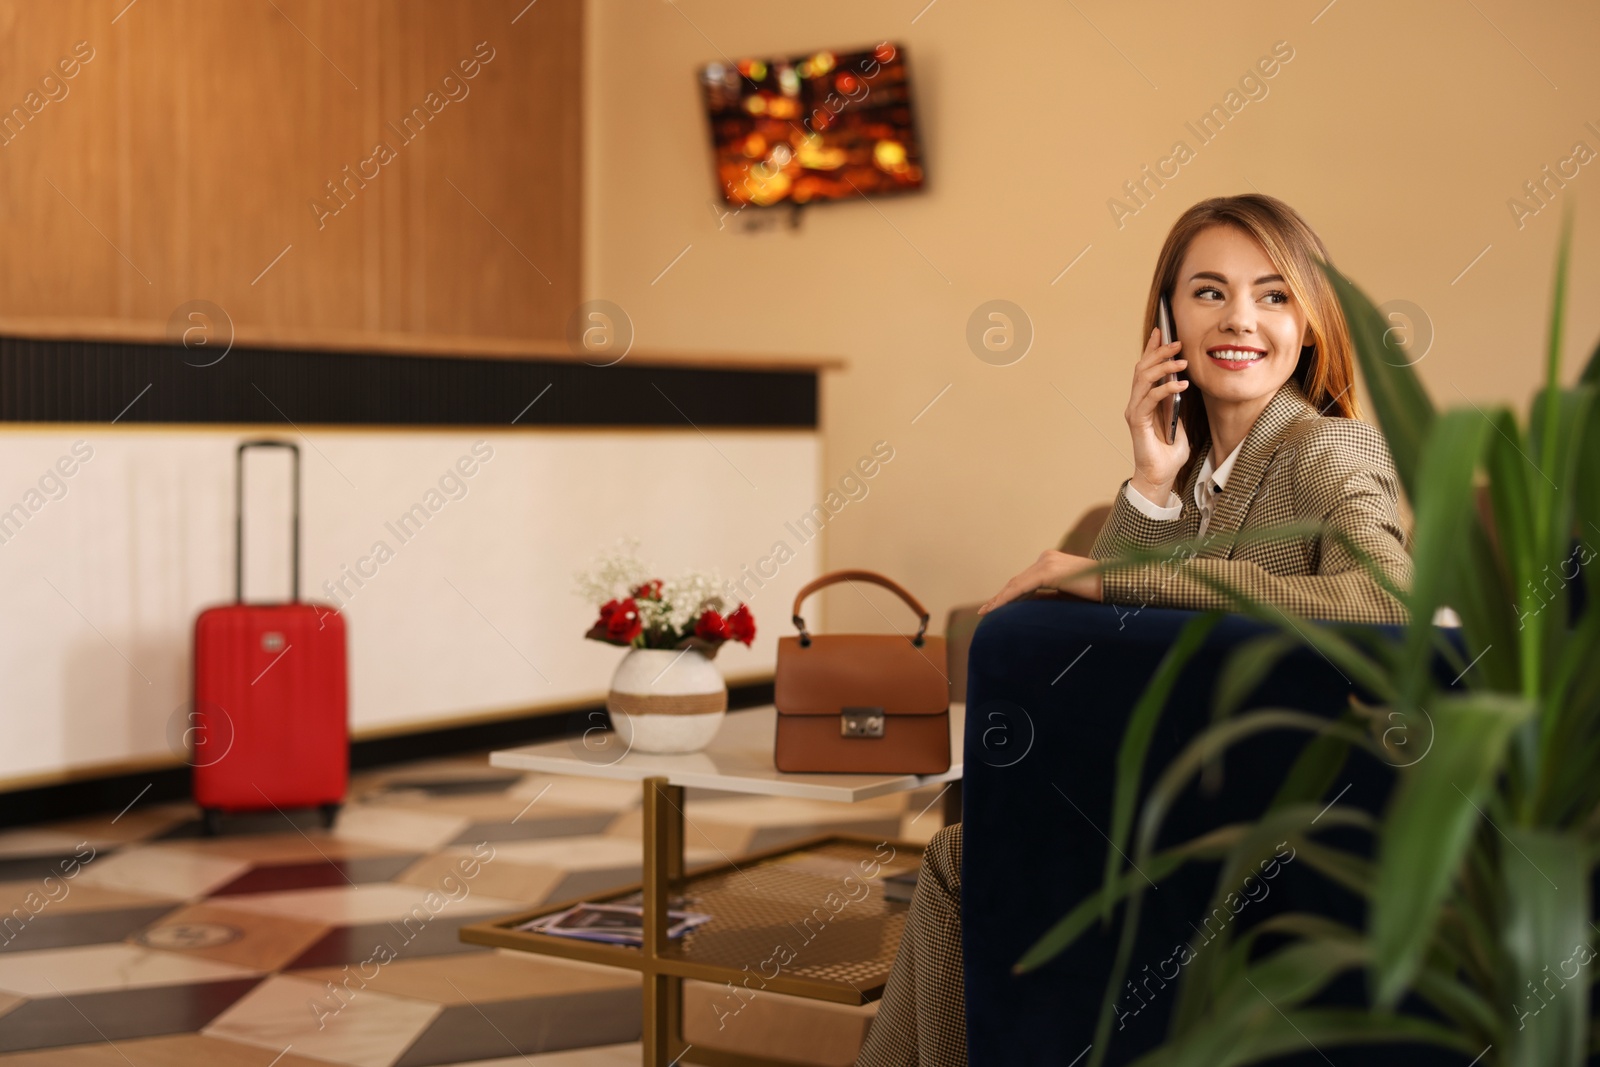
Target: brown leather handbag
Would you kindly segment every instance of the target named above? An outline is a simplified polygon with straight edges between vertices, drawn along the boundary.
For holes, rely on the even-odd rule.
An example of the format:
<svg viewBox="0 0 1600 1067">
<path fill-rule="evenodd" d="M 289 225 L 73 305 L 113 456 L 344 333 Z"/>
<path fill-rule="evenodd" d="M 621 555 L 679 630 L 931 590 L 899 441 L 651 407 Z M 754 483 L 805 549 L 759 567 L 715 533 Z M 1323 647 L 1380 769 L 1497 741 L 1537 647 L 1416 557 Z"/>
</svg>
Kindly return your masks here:
<svg viewBox="0 0 1600 1067">
<path fill-rule="evenodd" d="M 792 612 L 798 635 L 779 638 L 775 676 L 776 731 L 775 762 L 779 771 L 891 774 L 936 774 L 948 771 L 951 761 L 949 705 L 945 638 L 925 635 L 930 616 L 916 598 L 889 578 L 868 570 L 840 570 L 820 576 L 798 591 Z M 893 591 L 920 617 L 916 636 L 889 634 L 809 634 L 800 612 L 802 602 L 817 590 L 841 581 L 869 581 Z"/>
</svg>

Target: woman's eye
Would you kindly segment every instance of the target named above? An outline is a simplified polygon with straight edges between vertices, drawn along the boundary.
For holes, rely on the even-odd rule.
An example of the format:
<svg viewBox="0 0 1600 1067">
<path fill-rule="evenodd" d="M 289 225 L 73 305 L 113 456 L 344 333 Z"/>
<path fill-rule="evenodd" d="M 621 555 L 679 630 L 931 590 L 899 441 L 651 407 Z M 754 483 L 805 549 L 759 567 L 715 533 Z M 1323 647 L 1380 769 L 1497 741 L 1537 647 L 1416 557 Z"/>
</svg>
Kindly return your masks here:
<svg viewBox="0 0 1600 1067">
<path fill-rule="evenodd" d="M 1264 295 L 1264 299 L 1272 303 L 1281 304 L 1287 303 L 1290 299 L 1288 294 L 1281 291 L 1272 291 Z"/>
<path fill-rule="evenodd" d="M 1198 298 L 1207 299 L 1223 299 L 1222 293 L 1217 288 L 1206 286 L 1196 290 L 1194 295 Z"/>
</svg>

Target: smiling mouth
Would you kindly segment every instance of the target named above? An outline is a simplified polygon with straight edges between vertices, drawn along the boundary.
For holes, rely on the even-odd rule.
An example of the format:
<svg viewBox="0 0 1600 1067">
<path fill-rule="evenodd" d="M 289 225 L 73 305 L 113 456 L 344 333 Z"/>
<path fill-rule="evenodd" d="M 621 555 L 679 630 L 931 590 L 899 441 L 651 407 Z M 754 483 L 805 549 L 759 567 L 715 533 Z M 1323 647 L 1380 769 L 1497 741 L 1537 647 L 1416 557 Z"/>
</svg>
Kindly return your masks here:
<svg viewBox="0 0 1600 1067">
<path fill-rule="evenodd" d="M 1264 359 L 1266 355 L 1264 351 L 1252 349 L 1222 347 L 1209 350 L 1207 354 L 1214 360 L 1233 369 L 1242 368 L 1251 365 Z"/>
</svg>

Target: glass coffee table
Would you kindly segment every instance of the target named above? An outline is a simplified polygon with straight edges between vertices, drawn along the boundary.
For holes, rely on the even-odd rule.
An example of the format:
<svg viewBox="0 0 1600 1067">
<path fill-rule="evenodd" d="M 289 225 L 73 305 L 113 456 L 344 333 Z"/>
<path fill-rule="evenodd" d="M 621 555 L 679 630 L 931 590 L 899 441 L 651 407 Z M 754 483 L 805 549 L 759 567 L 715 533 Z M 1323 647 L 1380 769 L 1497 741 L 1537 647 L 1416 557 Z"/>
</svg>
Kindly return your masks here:
<svg viewBox="0 0 1600 1067">
<path fill-rule="evenodd" d="M 643 977 L 643 1064 L 664 1067 L 681 1061 L 720 1067 L 792 1064 L 780 1057 L 764 1059 L 685 1045 L 682 1035 L 682 983 L 685 978 L 730 985 L 730 1009 L 761 990 L 860 1006 L 881 996 L 904 925 L 908 904 L 885 899 L 881 879 L 919 867 L 922 846 L 837 833 L 693 869 L 685 868 L 684 788 L 693 787 L 736 793 L 852 803 L 949 782 L 943 797 L 946 823 L 959 820 L 964 704 L 951 705 L 952 766 L 940 775 L 784 774 L 775 768 L 772 757 L 776 712 L 771 706 L 730 713 L 708 749 L 683 756 L 624 752 L 615 733 L 594 731 L 580 737 L 493 752 L 490 765 L 531 772 L 638 781 L 643 789 L 643 882 L 588 898 L 589 902 L 642 904 L 645 938 L 640 948 L 528 932 L 516 927 L 579 902 L 552 902 L 526 912 L 462 927 L 460 937 L 468 943 L 532 952 L 635 970 Z M 713 920 L 674 940 L 667 937 L 668 907 L 712 914 Z"/>
</svg>

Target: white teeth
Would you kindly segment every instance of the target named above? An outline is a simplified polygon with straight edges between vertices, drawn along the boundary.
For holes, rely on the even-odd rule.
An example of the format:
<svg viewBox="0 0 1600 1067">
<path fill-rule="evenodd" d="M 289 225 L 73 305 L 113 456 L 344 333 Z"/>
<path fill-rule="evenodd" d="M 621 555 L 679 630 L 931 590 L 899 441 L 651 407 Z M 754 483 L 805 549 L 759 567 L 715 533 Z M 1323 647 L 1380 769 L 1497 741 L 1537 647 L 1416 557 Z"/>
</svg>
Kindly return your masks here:
<svg viewBox="0 0 1600 1067">
<path fill-rule="evenodd" d="M 1218 350 L 1210 354 L 1215 358 L 1227 361 L 1247 362 L 1262 358 L 1261 353 L 1238 350 Z"/>
</svg>

